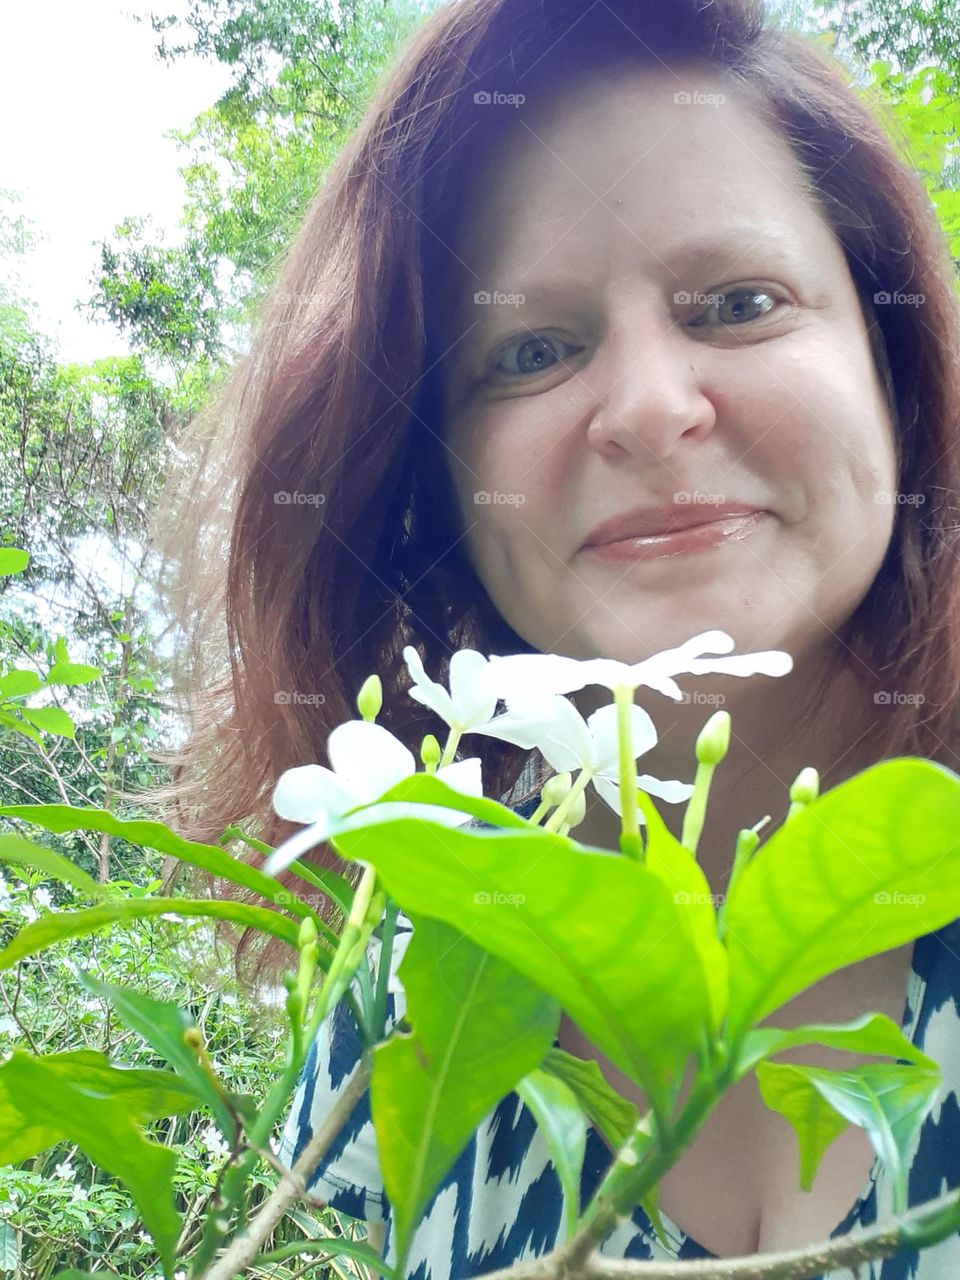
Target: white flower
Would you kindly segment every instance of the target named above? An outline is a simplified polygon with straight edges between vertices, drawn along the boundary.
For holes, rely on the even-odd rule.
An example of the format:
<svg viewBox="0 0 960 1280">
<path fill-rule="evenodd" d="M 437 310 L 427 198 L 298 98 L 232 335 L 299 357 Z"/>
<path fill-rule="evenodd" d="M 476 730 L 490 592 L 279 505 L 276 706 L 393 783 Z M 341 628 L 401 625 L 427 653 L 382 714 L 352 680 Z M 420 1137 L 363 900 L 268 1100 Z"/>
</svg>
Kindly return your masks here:
<svg viewBox="0 0 960 1280">
<path fill-rule="evenodd" d="M 71 1189 L 71 1200 L 76 1201 L 88 1198 L 88 1193 L 84 1188 L 75 1184 Z"/>
<path fill-rule="evenodd" d="M 9 886 L 4 878 L 0 875 L 0 910 L 9 910 L 12 906 L 12 898 L 9 891 Z"/>
<path fill-rule="evenodd" d="M 491 670 L 487 659 L 477 651 L 463 648 L 454 653 L 450 661 L 450 692 L 427 676 L 415 647 L 407 645 L 402 654 L 415 686 L 408 690 L 411 697 L 432 710 L 450 727 L 462 733 L 488 721 L 495 713 L 498 696 L 491 681 Z"/>
<path fill-rule="evenodd" d="M 69 1159 L 59 1163 L 55 1166 L 54 1171 L 55 1175 L 68 1180 L 72 1180 L 74 1176 L 74 1170 L 72 1164 Z"/>
<path fill-rule="evenodd" d="M 49 910 L 52 905 L 52 898 L 50 890 L 41 886 L 35 890 L 34 895 L 37 902 L 44 908 Z"/>
<path fill-rule="evenodd" d="M 559 695 L 515 695 L 510 698 L 508 711 L 472 731 L 510 742 L 525 748 L 537 747 L 557 772 L 589 769 L 592 775 L 591 782 L 604 801 L 621 817 L 617 708 L 614 702 L 602 707 L 585 719 L 569 700 Z M 630 733 L 634 758 L 649 751 L 657 744 L 657 734 L 653 722 L 645 710 L 633 704 L 630 709 Z M 644 774 L 637 777 L 637 786 L 671 803 L 683 802 L 692 794 L 693 786 L 677 780 L 665 781 Z"/>
<path fill-rule="evenodd" d="M 672 677 L 679 674 L 784 675 L 792 671 L 793 661 L 787 652 L 776 650 L 724 657 L 702 655 L 728 653 L 735 646 L 732 637 L 723 631 L 714 630 L 698 634 L 676 648 L 665 650 L 633 665 L 609 658 L 578 659 L 551 654 L 492 655 L 489 660 L 490 677 L 500 696 L 507 700 L 534 692 L 559 694 L 574 692 L 592 684 L 599 684 L 611 690 L 622 684 L 633 690 L 641 686 L 650 687 L 679 702 L 684 695 Z"/>
<path fill-rule="evenodd" d="M 357 806 L 372 805 L 388 790 L 416 772 L 416 760 L 407 747 L 381 725 L 361 720 L 349 720 L 333 729 L 328 738 L 327 751 L 333 769 L 314 764 L 294 767 L 282 773 L 272 796 L 273 807 L 281 818 L 309 825 L 276 848 L 263 866 L 266 875 L 276 875 L 305 851 L 340 831 L 403 817 L 423 818 L 452 827 L 471 821 L 468 813 L 434 805 L 391 802 L 348 816 Z M 438 768 L 434 776 L 461 793 L 479 799 L 483 795 L 480 759 L 472 758 Z"/>
<path fill-rule="evenodd" d="M 219 1158 L 228 1154 L 230 1149 L 228 1144 L 224 1141 L 220 1132 L 214 1124 L 209 1124 L 205 1129 L 201 1131 L 200 1138 L 212 1158 Z"/>
</svg>

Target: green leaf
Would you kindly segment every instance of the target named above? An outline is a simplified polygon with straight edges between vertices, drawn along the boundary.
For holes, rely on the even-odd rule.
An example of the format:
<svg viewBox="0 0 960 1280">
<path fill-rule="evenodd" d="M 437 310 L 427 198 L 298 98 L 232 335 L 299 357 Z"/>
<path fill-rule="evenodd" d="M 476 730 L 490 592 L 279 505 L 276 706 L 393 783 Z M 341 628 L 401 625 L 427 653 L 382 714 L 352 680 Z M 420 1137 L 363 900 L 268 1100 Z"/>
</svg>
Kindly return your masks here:
<svg viewBox="0 0 960 1280">
<path fill-rule="evenodd" d="M 478 820 L 496 827 L 528 829 L 532 826 L 527 820 L 508 807 L 488 798 L 478 798 L 458 792 L 433 775 L 418 773 L 402 780 L 383 794 L 379 802 L 353 810 L 358 822 L 345 823 L 345 829 L 361 823 L 372 824 L 380 819 L 376 809 L 389 803 L 404 803 L 433 804 L 467 813 Z M 385 820 L 393 820 L 388 809 L 384 809 Z"/>
<path fill-rule="evenodd" d="M 729 1028 L 734 1040 L 761 1019 L 828 974 L 944 926 L 960 915 L 960 777 L 927 759 L 900 758 L 875 765 L 825 793 L 801 811 L 764 843 L 742 870 L 726 903 L 727 942 L 730 960 Z"/>
<path fill-rule="evenodd" d="M 174 1205 L 172 1181 L 178 1158 L 169 1148 L 144 1138 L 137 1127 L 156 1114 L 154 1104 L 168 1105 L 180 1097 L 186 1104 L 160 1114 L 172 1114 L 195 1107 L 194 1095 L 167 1073 L 151 1072 L 151 1076 L 166 1077 L 168 1084 L 144 1088 L 143 1073 L 113 1069 L 100 1054 L 57 1055 L 55 1059 L 37 1058 L 16 1049 L 0 1070 L 0 1080 L 6 1092 L 4 1114 L 13 1109 L 21 1133 L 56 1132 L 54 1140 L 75 1142 L 91 1161 L 122 1181 L 138 1204 L 145 1226 L 155 1241 L 167 1279 L 172 1276 L 181 1223 Z M 103 1060 L 99 1065 L 63 1061 L 77 1056 Z M 9 1141 L 2 1144 L 2 1159 L 11 1161 Z M 131 1086 L 125 1078 L 131 1074 L 142 1078 Z"/>
<path fill-rule="evenodd" d="M 49 877 L 55 878 L 70 885 L 85 896 L 103 898 L 107 892 L 106 888 L 58 852 L 36 845 L 15 833 L 0 835 L 0 861 L 29 866 Z"/>
<path fill-rule="evenodd" d="M 717 914 L 710 885 L 694 854 L 677 840 L 667 828 L 653 801 L 643 790 L 638 790 L 638 802 L 646 821 L 645 867 L 661 878 L 673 894 L 674 902 L 682 909 L 680 913 L 683 926 L 700 959 L 705 982 L 710 998 L 713 1032 L 718 1031 L 726 1010 L 729 992 L 727 951 L 717 934 Z"/>
<path fill-rule="evenodd" d="M 19 733 L 27 737 L 42 747 L 43 743 L 42 735 L 34 728 L 24 723 L 16 716 L 0 710 L 0 726 L 6 726 L 8 730 Z"/>
<path fill-rule="evenodd" d="M 150 1069 L 116 1068 L 102 1054 L 91 1050 L 79 1050 L 36 1058 L 14 1049 L 30 1062 L 38 1062 L 90 1097 L 119 1099 L 123 1108 L 140 1125 L 160 1118 L 189 1112 L 199 1105 L 193 1090 L 171 1073 Z M 5 1164 L 16 1164 L 70 1137 L 69 1133 L 52 1113 L 48 1116 L 24 1106 L 26 1100 L 18 1095 L 13 1083 L 20 1077 L 11 1057 L 0 1068 L 0 1159 Z"/>
<path fill-rule="evenodd" d="M 345 917 L 349 916 L 354 893 L 353 887 L 345 877 L 327 868 L 312 867 L 298 859 L 289 864 L 288 869 L 306 882 L 317 888 L 338 905 Z M 232 840 L 238 840 L 266 856 L 273 851 L 270 845 L 249 835 L 238 825 L 228 825 L 218 841 L 222 845 Z"/>
<path fill-rule="evenodd" d="M 388 1280 L 394 1280 L 397 1274 L 375 1251 L 372 1247 L 364 1242 L 331 1237 L 318 1240 L 297 1240 L 259 1255 L 251 1261 L 250 1266 L 298 1258 L 303 1255 L 330 1256 L 348 1256 L 362 1261 Z"/>
<path fill-rule="evenodd" d="M 29 563 L 30 555 L 26 550 L 6 547 L 0 549 L 0 575 L 7 576 L 22 572 Z"/>
<path fill-rule="evenodd" d="M 101 668 L 94 666 L 69 662 L 56 662 L 47 673 L 46 685 L 75 686 L 90 683 L 98 678 L 102 673 Z"/>
<path fill-rule="evenodd" d="M 184 1041 L 184 1032 L 196 1026 L 194 1019 L 185 1011 L 168 1002 L 163 1002 L 118 986 L 107 984 L 86 973 L 78 973 L 79 979 L 89 991 L 108 1000 L 122 1023 L 141 1036 L 173 1067 L 199 1100 L 209 1105 L 225 1138 L 231 1142 L 236 1128 L 232 1112 L 198 1061 L 196 1054 Z M 249 1099 L 236 1097 L 234 1104 L 238 1111 L 249 1110 Z"/>
<path fill-rule="evenodd" d="M 867 1013 L 846 1024 L 809 1024 L 790 1029 L 772 1028 L 755 1028 L 745 1036 L 737 1061 L 734 1082 L 751 1070 L 758 1062 L 786 1049 L 811 1044 L 817 1044 L 861 1054 L 881 1054 L 903 1059 L 934 1070 L 939 1070 L 938 1064 L 904 1036 L 902 1029 L 889 1016 L 878 1013 Z"/>
<path fill-rule="evenodd" d="M 533 983 L 556 998 L 593 1044 L 629 1078 L 642 1085 L 654 1106 L 679 1089 L 685 1063 L 700 1042 L 710 1003 L 699 960 L 682 925 L 682 911 L 661 879 L 639 863 L 616 854 L 581 849 L 571 840 L 522 821 L 508 830 L 453 829 L 418 819 L 403 818 L 338 835 L 335 844 L 348 856 L 375 865 L 389 894 L 404 910 L 442 919 L 523 973 Z"/>
<path fill-rule="evenodd" d="M 101 808 L 81 808 L 68 805 L 0 805 L 0 816 L 17 817 L 58 834 L 77 830 L 102 832 L 123 838 L 133 844 L 157 850 L 252 891 L 268 900 L 284 906 L 300 918 L 312 915 L 322 938 L 334 945 L 338 942 L 333 932 L 306 903 L 272 877 L 240 861 L 218 846 L 186 841 L 161 822 L 140 819 L 124 820 Z M 327 954 L 321 947 L 318 962 L 327 967 Z"/>
<path fill-rule="evenodd" d="M 564 1082 L 576 1096 L 591 1121 L 596 1127 L 614 1153 L 624 1144 L 640 1117 L 636 1106 L 616 1092 L 607 1082 L 595 1060 L 584 1060 L 552 1046 L 542 1064 L 543 1068 Z"/>
<path fill-rule="evenodd" d="M 800 1184 L 804 1191 L 810 1190 L 824 1152 L 846 1127 L 846 1121 L 830 1104 L 805 1074 L 807 1069 L 787 1064 L 761 1062 L 757 1067 L 757 1081 L 762 1098 L 767 1107 L 780 1113 L 792 1124 L 798 1140 L 800 1157 Z"/>
<path fill-rule="evenodd" d="M 55 707 L 31 708 L 22 707 L 20 711 L 21 718 L 42 732 L 50 733 L 67 738 L 75 738 L 75 726 L 70 716 L 60 708 Z"/>
<path fill-rule="evenodd" d="M 801 1151 L 801 1182 L 805 1190 L 809 1189 L 824 1150 L 848 1122 L 864 1128 L 893 1181 L 895 1213 L 900 1214 L 907 1210 L 906 1161 L 913 1139 L 936 1100 L 941 1082 L 940 1070 L 913 1065 L 868 1064 L 843 1072 L 798 1065 L 762 1062 L 755 1071 L 765 1105 L 784 1114 L 796 1131 Z"/>
<path fill-rule="evenodd" d="M 10 699 L 29 695 L 43 687 L 43 682 L 38 674 L 32 670 L 15 668 L 0 677 L 0 699 Z"/>
<path fill-rule="evenodd" d="M 375 1049 L 370 1088 L 371 1109 L 384 1184 L 392 1209 L 397 1238 L 397 1272 L 402 1274 L 412 1232 L 433 1193 L 484 1117 L 544 1056 L 551 1045 L 560 1016 L 556 1002 L 468 938 L 438 920 L 411 916 L 414 930 L 398 972 L 407 998 L 406 1020 L 413 1025 L 413 1034 L 396 1034 Z"/>
<path fill-rule="evenodd" d="M 567 1220 L 566 1241 L 572 1239 L 577 1229 L 580 1211 L 580 1184 L 586 1144 L 587 1123 L 585 1114 L 575 1093 L 559 1077 L 536 1067 L 517 1084 L 516 1091 L 533 1114 L 539 1127 L 544 1133 L 561 1186 L 566 1207 Z"/>
<path fill-rule="evenodd" d="M 234 921 L 280 938 L 297 947 L 299 926 L 276 911 L 226 900 L 198 900 L 174 898 L 112 900 L 77 912 L 56 912 L 48 914 L 21 929 L 7 947 L 0 951 L 0 970 L 8 968 L 24 957 L 35 954 L 64 939 L 86 935 L 109 924 L 171 913 L 187 917 L 209 917 Z"/>
<path fill-rule="evenodd" d="M 575 1095 L 592 1123 L 602 1135 L 613 1153 L 617 1153 L 640 1123 L 639 1112 L 634 1104 L 617 1093 L 608 1083 L 595 1060 L 583 1060 L 553 1046 L 544 1059 L 543 1069 L 564 1081 Z M 654 1227 L 660 1241 L 666 1247 L 669 1243 L 658 1207 L 659 1186 L 654 1186 L 642 1197 L 640 1203 Z M 648 1114 L 641 1132 L 652 1135 Z"/>
</svg>

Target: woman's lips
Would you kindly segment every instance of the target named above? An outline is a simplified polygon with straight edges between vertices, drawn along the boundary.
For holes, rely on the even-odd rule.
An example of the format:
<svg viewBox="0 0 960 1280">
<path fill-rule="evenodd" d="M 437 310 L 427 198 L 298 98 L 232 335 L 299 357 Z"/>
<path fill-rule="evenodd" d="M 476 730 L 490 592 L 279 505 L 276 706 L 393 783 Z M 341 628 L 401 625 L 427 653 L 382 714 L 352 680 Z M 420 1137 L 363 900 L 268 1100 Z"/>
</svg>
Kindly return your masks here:
<svg viewBox="0 0 960 1280">
<path fill-rule="evenodd" d="M 746 514 L 722 517 L 716 520 L 668 533 L 634 537 L 584 548 L 584 553 L 601 561 L 618 561 L 667 557 L 699 551 L 733 541 L 740 541 L 750 536 L 767 512 L 759 510 Z"/>
</svg>

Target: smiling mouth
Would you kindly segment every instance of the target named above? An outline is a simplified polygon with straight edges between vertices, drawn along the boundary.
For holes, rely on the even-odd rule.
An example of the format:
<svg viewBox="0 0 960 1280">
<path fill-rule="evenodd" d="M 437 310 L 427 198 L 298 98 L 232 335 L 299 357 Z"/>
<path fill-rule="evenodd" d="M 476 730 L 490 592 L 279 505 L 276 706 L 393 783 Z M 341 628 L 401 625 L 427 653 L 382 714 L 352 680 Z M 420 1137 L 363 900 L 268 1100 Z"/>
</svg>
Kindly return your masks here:
<svg viewBox="0 0 960 1280">
<path fill-rule="evenodd" d="M 742 541 L 752 535 L 768 513 L 760 510 L 747 513 L 723 516 L 698 524 L 659 533 L 629 537 L 601 544 L 589 545 L 582 549 L 588 556 L 601 561 L 617 561 L 661 558 L 700 552 L 719 547 L 729 542 Z"/>
</svg>

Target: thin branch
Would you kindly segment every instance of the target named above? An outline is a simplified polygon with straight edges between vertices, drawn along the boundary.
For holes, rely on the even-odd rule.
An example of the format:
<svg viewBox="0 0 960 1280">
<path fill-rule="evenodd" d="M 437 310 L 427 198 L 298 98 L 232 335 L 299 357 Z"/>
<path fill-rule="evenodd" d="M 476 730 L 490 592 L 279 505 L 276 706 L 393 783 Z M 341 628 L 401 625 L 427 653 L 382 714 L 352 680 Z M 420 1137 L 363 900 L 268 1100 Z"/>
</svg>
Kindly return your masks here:
<svg viewBox="0 0 960 1280">
<path fill-rule="evenodd" d="M 293 1166 L 263 1204 L 245 1232 L 233 1240 L 225 1253 L 206 1273 L 205 1280 L 230 1280 L 252 1262 L 269 1236 L 291 1205 L 307 1195 L 306 1180 L 327 1151 L 348 1120 L 356 1104 L 367 1090 L 371 1072 L 370 1054 L 365 1053 L 340 1097 Z"/>
<path fill-rule="evenodd" d="M 865 1231 L 858 1231 L 818 1245 L 783 1252 L 739 1257 L 681 1261 L 643 1261 L 609 1258 L 593 1252 L 579 1268 L 569 1268 L 561 1248 L 537 1260 L 487 1273 L 482 1280 L 568 1280 L 576 1275 L 577 1280 L 805 1280 L 844 1267 L 855 1270 L 870 1259 L 893 1256 L 899 1249 L 933 1244 L 960 1229 L 960 1196 L 955 1190 L 909 1211 L 898 1219 L 890 1219 Z"/>
</svg>

